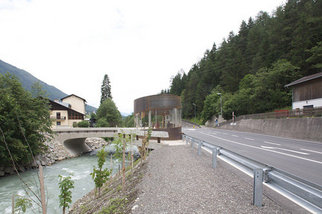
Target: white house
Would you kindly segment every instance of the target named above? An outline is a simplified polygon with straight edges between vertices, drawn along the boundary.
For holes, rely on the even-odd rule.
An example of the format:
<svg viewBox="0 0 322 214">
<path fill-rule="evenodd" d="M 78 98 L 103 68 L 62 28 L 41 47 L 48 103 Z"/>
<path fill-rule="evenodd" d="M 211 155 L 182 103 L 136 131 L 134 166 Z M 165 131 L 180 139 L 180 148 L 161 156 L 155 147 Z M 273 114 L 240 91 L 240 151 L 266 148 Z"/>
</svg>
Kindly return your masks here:
<svg viewBox="0 0 322 214">
<path fill-rule="evenodd" d="M 322 108 L 322 72 L 307 76 L 306 76 L 293 82 L 286 85 L 284 86 L 287 87 L 292 87 L 292 109 L 296 109 L 317 108 Z"/>
<path fill-rule="evenodd" d="M 56 100 L 54 101 L 50 100 L 50 116 L 53 121 L 52 127 L 54 128 L 61 127 L 73 127 L 73 124 L 81 121 L 84 120 L 85 113 L 85 104 L 86 100 L 73 94 L 65 97 L 60 100 Z"/>
</svg>

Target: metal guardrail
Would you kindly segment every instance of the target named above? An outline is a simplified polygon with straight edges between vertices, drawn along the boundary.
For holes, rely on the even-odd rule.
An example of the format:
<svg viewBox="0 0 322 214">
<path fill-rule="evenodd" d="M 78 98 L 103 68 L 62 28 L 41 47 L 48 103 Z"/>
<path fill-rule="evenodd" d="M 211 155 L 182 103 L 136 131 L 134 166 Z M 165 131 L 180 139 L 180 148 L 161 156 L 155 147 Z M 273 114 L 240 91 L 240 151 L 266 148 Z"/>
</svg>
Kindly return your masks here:
<svg viewBox="0 0 322 214">
<path fill-rule="evenodd" d="M 190 143 L 191 147 L 194 148 L 196 144 L 198 149 L 197 148 L 198 155 L 201 155 L 201 148 L 209 149 L 212 153 L 212 167 L 216 168 L 217 157 L 221 157 L 225 161 L 231 162 L 238 166 L 238 168 L 250 175 L 252 175 L 254 179 L 253 192 L 253 204 L 256 206 L 262 206 L 263 184 L 278 192 L 307 210 L 313 213 L 322 213 L 322 187 L 304 180 L 300 178 L 269 166 L 250 159 L 218 146 L 206 142 L 184 134 L 182 139 L 186 141 L 186 144 Z"/>
</svg>

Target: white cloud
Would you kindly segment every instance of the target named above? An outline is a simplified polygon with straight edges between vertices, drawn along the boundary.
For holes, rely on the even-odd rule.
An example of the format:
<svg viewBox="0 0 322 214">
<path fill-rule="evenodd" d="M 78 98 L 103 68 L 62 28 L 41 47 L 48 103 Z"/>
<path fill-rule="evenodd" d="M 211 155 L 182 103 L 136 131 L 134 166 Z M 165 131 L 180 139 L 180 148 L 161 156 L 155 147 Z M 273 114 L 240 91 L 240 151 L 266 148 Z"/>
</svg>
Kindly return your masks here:
<svg viewBox="0 0 322 214">
<path fill-rule="evenodd" d="M 221 1 L 209 0 L 197 1 L 165 0 L 161 1 L 141 0 L 116 0 L 112 1 L 100 0 L 37 0 L 28 1 L 22 0 L 0 0 L 0 59 L 26 70 L 38 78 L 68 93 L 73 93 L 85 98 L 90 105 L 98 106 L 100 98 L 100 87 L 105 73 L 109 75 L 112 86 L 112 95 L 121 112 L 132 112 L 134 99 L 144 96 L 158 93 L 163 89 L 169 87 L 170 77 L 182 68 L 187 72 L 193 64 L 201 58 L 206 50 L 211 48 L 215 41 L 218 46 L 231 30 L 237 32 L 242 20 L 247 20 L 251 16 L 255 16 L 261 10 L 270 12 L 285 1 L 280 0 L 260 1 L 256 0 L 234 1 Z"/>
</svg>

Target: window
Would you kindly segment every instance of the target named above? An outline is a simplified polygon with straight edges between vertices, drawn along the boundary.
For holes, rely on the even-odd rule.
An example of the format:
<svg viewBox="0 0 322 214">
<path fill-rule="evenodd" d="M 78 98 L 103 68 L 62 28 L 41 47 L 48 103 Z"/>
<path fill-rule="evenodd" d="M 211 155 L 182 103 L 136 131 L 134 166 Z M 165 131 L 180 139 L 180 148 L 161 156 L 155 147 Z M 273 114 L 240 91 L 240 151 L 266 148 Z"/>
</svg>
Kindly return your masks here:
<svg viewBox="0 0 322 214">
<path fill-rule="evenodd" d="M 56 123 L 57 126 L 60 126 L 61 124 L 60 120 L 59 122 L 58 120 Z"/>
<path fill-rule="evenodd" d="M 56 119 L 61 119 L 61 114 L 62 113 L 58 112 L 56 114 Z"/>
</svg>

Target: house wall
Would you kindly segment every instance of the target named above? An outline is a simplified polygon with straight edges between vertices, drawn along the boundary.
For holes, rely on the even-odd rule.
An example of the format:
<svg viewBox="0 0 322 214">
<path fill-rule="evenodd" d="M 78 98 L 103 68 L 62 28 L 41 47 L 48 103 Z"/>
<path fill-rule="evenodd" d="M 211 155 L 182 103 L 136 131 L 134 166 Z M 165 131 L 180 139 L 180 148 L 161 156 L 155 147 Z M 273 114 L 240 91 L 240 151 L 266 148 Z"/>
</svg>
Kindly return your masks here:
<svg viewBox="0 0 322 214">
<path fill-rule="evenodd" d="M 305 82 L 294 86 L 293 91 L 293 102 L 304 101 L 309 100 L 322 98 L 322 78 L 318 78 L 320 79 L 317 79 Z"/>
<path fill-rule="evenodd" d="M 322 98 L 318 98 L 320 99 L 316 99 L 301 101 L 293 102 L 292 107 L 292 109 L 298 109 L 296 108 L 303 109 L 303 106 L 308 106 L 313 105 L 313 109 L 314 108 L 322 107 Z"/>
<path fill-rule="evenodd" d="M 62 101 L 70 104 L 71 105 L 71 109 L 72 109 L 83 114 L 87 113 L 85 111 L 85 104 L 84 100 L 79 98 L 75 96 L 71 96 L 69 97 L 68 97 L 62 100 Z"/>
<path fill-rule="evenodd" d="M 64 127 L 62 126 L 67 126 L 69 125 L 68 116 L 68 111 L 66 110 L 53 110 L 51 111 L 50 112 L 50 117 L 53 121 L 52 122 L 52 128 L 56 128 L 61 126 Z M 57 118 L 57 113 L 60 113 L 60 119 Z M 57 122 L 60 122 L 60 125 L 57 125 Z"/>
</svg>

